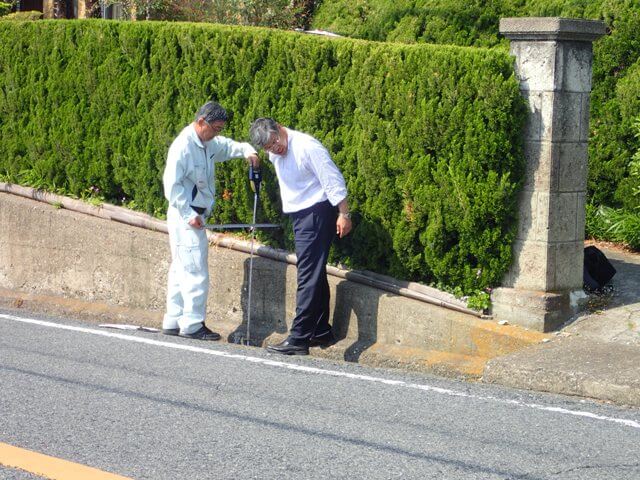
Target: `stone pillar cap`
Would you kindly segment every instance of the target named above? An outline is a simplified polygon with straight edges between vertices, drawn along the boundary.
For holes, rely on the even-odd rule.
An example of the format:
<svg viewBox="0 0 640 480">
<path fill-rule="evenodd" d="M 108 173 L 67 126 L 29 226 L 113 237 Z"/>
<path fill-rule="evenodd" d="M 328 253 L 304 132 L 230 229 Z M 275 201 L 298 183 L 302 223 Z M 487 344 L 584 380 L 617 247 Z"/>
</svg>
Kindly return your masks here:
<svg viewBox="0 0 640 480">
<path fill-rule="evenodd" d="M 522 17 L 520 18 L 501 18 L 499 24 L 499 32 L 507 38 L 511 40 L 535 40 L 539 41 L 552 40 L 562 40 L 592 42 L 598 38 L 606 34 L 606 28 L 604 22 L 599 20 L 591 20 L 575 19 L 556 17 Z"/>
</svg>

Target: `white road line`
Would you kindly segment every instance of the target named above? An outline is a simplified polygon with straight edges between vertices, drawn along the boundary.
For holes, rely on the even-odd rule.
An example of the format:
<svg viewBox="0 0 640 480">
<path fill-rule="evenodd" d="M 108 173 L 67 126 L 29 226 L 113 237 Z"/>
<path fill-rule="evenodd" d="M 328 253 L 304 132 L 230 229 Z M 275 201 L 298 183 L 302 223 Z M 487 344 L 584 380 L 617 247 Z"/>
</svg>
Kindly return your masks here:
<svg viewBox="0 0 640 480">
<path fill-rule="evenodd" d="M 427 385 L 410 383 L 403 381 L 350 373 L 300 365 L 256 357 L 237 354 L 232 354 L 216 350 L 177 343 L 167 342 L 134 336 L 81 327 L 77 327 L 29 318 L 0 314 L 2 319 L 47 327 L 84 333 L 162 347 L 246 361 L 259 364 L 316 374 L 347 378 L 400 387 L 432 392 L 444 395 L 453 396 L 505 404 L 562 414 L 582 417 L 616 423 L 633 428 L 640 429 L 640 423 L 632 420 L 599 415 L 586 411 L 571 410 L 559 407 L 549 406 L 487 396 L 476 395 L 454 390 Z"/>
</svg>

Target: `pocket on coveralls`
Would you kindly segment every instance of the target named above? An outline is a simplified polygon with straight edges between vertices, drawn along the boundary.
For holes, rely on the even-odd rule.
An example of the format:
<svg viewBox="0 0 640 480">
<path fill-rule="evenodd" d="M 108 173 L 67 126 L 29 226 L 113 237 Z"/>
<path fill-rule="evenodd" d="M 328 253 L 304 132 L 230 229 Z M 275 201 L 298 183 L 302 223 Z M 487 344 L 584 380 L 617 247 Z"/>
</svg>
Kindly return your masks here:
<svg viewBox="0 0 640 480">
<path fill-rule="evenodd" d="M 202 268 L 202 255 L 200 250 L 198 247 L 188 246 L 179 245 L 177 248 L 178 258 L 185 271 L 192 273 L 199 272 Z"/>
<path fill-rule="evenodd" d="M 184 271 L 195 273 L 202 270 L 203 245 L 207 242 L 205 230 L 197 230 L 185 222 L 181 220 L 180 227 L 176 229 L 177 238 L 176 239 L 176 247 L 177 257 Z"/>
<path fill-rule="evenodd" d="M 207 175 L 206 168 L 205 164 L 197 161 L 195 161 L 194 164 L 195 176 L 196 184 L 198 189 L 205 189 L 207 185 Z"/>
</svg>

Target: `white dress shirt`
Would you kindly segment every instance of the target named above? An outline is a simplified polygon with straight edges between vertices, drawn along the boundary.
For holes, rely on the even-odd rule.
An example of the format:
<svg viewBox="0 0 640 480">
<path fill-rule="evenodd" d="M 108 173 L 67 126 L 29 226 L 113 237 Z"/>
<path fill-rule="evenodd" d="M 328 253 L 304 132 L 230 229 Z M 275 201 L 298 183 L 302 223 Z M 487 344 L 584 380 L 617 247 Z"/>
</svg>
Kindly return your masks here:
<svg viewBox="0 0 640 480">
<path fill-rule="evenodd" d="M 269 152 L 269 159 L 275 167 L 278 180 L 284 213 L 290 213 L 299 211 L 320 202 L 327 200 L 334 206 L 338 205 L 347 195 L 347 191 L 344 178 L 340 171 L 332 160 L 327 149 L 317 140 L 308 134 L 285 128 L 288 139 L 288 146 L 286 154 L 279 155 Z"/>
<path fill-rule="evenodd" d="M 224 161 L 234 158 L 246 157 L 255 152 L 254 148 L 248 143 L 240 143 L 226 137 L 218 136 L 207 142 L 201 142 L 192 123 L 182 130 L 173 142 L 169 150 L 163 177 L 164 194 L 168 201 L 170 206 L 177 209 L 182 219 L 186 222 L 198 215 L 190 206 L 205 208 L 204 219 L 209 216 L 213 208 L 215 200 L 215 163 Z M 196 196 L 192 197 L 194 186 L 196 187 Z"/>
</svg>

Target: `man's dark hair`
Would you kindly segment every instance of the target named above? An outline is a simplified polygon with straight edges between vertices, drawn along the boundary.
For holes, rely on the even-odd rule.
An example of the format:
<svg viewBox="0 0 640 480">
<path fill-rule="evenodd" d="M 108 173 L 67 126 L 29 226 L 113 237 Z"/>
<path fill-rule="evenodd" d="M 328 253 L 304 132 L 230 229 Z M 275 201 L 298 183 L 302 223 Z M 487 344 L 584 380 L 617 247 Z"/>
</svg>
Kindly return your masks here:
<svg viewBox="0 0 640 480">
<path fill-rule="evenodd" d="M 202 118 L 208 123 L 210 124 L 217 121 L 222 121 L 226 122 L 228 119 L 228 115 L 226 110 L 220 105 L 216 102 L 210 101 L 201 106 L 196 115 L 195 120 Z"/>
</svg>

